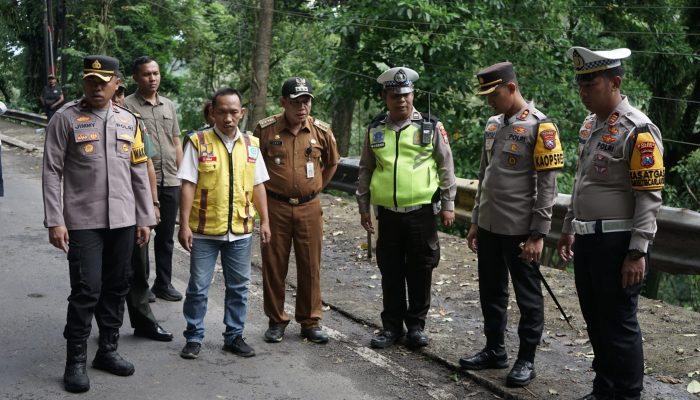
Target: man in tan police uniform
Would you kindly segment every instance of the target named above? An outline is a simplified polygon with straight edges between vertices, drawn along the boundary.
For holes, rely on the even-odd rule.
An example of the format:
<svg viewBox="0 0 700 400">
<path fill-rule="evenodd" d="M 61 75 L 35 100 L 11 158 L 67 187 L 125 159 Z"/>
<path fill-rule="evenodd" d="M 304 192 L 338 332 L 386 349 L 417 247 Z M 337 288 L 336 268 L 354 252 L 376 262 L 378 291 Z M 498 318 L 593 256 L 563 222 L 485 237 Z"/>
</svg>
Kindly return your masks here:
<svg viewBox="0 0 700 400">
<path fill-rule="evenodd" d="M 265 341 L 272 343 L 281 341 L 290 318 L 284 310 L 285 287 L 291 246 L 294 243 L 297 271 L 297 289 L 295 313 L 295 320 L 300 323 L 302 336 L 315 343 L 326 343 L 329 337 L 321 329 L 322 308 L 320 286 L 320 265 L 323 228 L 322 211 L 318 194 L 328 184 L 336 169 L 339 158 L 336 142 L 328 124 L 310 116 L 313 96 L 311 83 L 303 78 L 291 77 L 283 84 L 280 102 L 284 112 L 259 121 L 253 134 L 260 139 L 260 147 L 270 178 L 265 184 L 268 200 L 270 228 L 272 234 L 271 243 L 262 247 L 264 298 L 264 310 L 269 319 L 269 328 L 265 334 Z"/>
<path fill-rule="evenodd" d="M 117 345 L 124 312 L 124 300 L 128 290 L 128 277 L 134 237 L 138 246 L 147 245 L 151 227 L 155 222 L 146 168 L 146 158 L 140 131 L 134 115 L 125 109 L 115 106 L 110 100 L 117 88 L 120 79 L 114 76 L 119 67 L 118 59 L 97 55 L 84 58 L 84 97 L 64 105 L 51 120 L 47 128 L 42 174 L 45 220 L 51 244 L 67 253 L 69 265 L 71 289 L 64 335 L 68 342 L 66 366 L 64 376 L 65 389 L 71 392 L 83 392 L 89 390 L 89 380 L 86 372 L 87 340 L 90 334 L 93 313 L 99 327 L 99 347 L 92 366 L 123 377 L 134 373 L 134 366 L 117 354 Z"/>
<path fill-rule="evenodd" d="M 641 332 L 636 315 L 639 292 L 648 264 L 648 249 L 656 231 L 656 217 L 662 203 L 661 194 L 665 174 L 661 133 L 645 114 L 630 105 L 628 98 L 620 93 L 624 72 L 621 61 L 632 53 L 625 48 L 608 51 L 592 51 L 582 47 L 571 47 L 566 54 L 573 60 L 581 100 L 591 113 L 584 121 L 579 133 L 579 156 L 571 201 L 558 245 L 560 257 L 568 262 L 574 255 L 575 280 L 581 308 L 595 355 L 592 366 L 596 374 L 593 384 L 593 392 L 583 399 L 639 399 L 643 388 L 644 364 Z"/>
<path fill-rule="evenodd" d="M 542 335 L 544 324 L 544 308 L 537 263 L 542 251 L 545 237 L 550 230 L 552 209 L 556 196 L 556 171 L 563 167 L 563 154 L 556 125 L 530 103 L 526 102 L 521 94 L 513 66 L 510 62 L 502 62 L 479 71 L 477 77 L 480 85 L 478 94 L 486 96 L 487 102 L 498 114 L 489 118 L 485 127 L 478 188 L 467 238 L 469 248 L 478 254 L 480 300 L 484 320 L 485 348 L 473 356 L 460 359 L 460 365 L 466 369 L 504 368 L 508 366 L 504 340 L 507 318 L 508 296 L 508 274 L 511 278 L 521 316 L 518 327 L 520 343 L 517 359 L 506 380 L 508 386 L 526 386 L 535 376 L 534 361 L 536 349 Z"/>
</svg>

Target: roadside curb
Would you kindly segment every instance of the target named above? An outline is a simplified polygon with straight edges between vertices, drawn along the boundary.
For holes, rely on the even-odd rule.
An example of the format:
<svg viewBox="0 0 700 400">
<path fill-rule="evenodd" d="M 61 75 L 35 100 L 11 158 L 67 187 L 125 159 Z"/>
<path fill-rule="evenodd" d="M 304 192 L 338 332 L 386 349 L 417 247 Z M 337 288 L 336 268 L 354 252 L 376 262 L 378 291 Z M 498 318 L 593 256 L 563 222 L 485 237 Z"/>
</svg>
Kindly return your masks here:
<svg viewBox="0 0 700 400">
<path fill-rule="evenodd" d="M 37 152 L 43 155 L 43 148 L 30 144 L 18 139 L 0 133 L 0 141 L 9 145 L 31 152 Z"/>
</svg>

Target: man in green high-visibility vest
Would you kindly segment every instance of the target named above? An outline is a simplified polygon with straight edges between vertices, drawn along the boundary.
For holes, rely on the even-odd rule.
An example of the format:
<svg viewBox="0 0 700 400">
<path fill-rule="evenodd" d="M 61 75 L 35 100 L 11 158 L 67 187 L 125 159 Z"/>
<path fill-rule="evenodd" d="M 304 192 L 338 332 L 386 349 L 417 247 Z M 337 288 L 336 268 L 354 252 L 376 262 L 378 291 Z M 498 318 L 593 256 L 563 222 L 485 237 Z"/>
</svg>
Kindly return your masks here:
<svg viewBox="0 0 700 400">
<path fill-rule="evenodd" d="M 430 307 L 430 292 L 432 271 L 438 264 L 440 257 L 436 214 L 440 213 L 442 224 L 450 227 L 454 221 L 454 202 L 456 187 L 452 155 L 446 130 L 437 117 L 419 112 L 413 107 L 414 93 L 413 85 L 419 76 L 413 69 L 398 67 L 383 72 L 376 81 L 384 86 L 381 95 L 388 110 L 375 118 L 368 127 L 360 162 L 359 186 L 356 193 L 363 228 L 370 232 L 375 232 L 370 216 L 370 204 L 375 205 L 378 222 L 377 262 L 382 275 L 383 307 L 382 318 L 383 330 L 371 340 L 371 347 L 388 348 L 405 334 L 404 323 L 408 331 L 408 345 L 416 348 L 426 346 L 429 339 L 424 331 L 426 315 Z"/>
</svg>

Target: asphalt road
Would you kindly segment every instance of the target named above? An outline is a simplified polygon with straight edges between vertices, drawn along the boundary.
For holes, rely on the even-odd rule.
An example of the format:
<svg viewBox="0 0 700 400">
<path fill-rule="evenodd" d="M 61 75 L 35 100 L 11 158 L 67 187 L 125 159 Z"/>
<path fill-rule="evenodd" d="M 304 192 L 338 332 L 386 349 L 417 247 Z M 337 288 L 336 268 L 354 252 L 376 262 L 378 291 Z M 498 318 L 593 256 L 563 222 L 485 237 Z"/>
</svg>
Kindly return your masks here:
<svg viewBox="0 0 700 400">
<path fill-rule="evenodd" d="M 73 395 L 63 391 L 62 376 L 65 359 L 65 342 L 62 336 L 69 286 L 66 256 L 48 243 L 46 230 L 42 224 L 43 217 L 39 157 L 4 145 L 2 151 L 5 197 L 0 198 L 0 302 L 0 333 L 4 358 L 0 366 L 0 399 L 58 399 L 79 397 L 89 399 L 357 399 L 486 399 L 498 397 L 439 363 L 401 347 L 389 352 L 376 352 L 366 346 L 374 328 L 363 325 L 331 310 L 325 312 L 324 327 L 333 339 L 326 346 L 305 342 L 299 335 L 299 325 L 292 323 L 282 344 L 268 344 L 261 339 L 268 322 L 262 311 L 261 270 L 253 268 L 248 318 L 245 337 L 258 353 L 256 357 L 244 359 L 222 351 L 223 290 L 221 273 L 217 273 L 210 293 L 209 310 L 206 320 L 207 334 L 199 360 L 184 360 L 178 356 L 184 341 L 181 333 L 185 325 L 181 312 L 182 302 L 158 302 L 152 305 L 155 314 L 163 326 L 175 334 L 174 342 L 162 343 L 133 337 L 127 318 L 121 333 L 119 352 L 136 365 L 136 373 L 130 377 L 118 377 L 90 368 L 91 390 L 83 395 Z M 174 285 L 184 292 L 189 264 L 187 254 L 178 248 L 175 255 Z M 88 361 L 92 359 L 97 346 L 97 329 L 95 324 L 88 346 Z M 289 289 L 287 299 L 293 299 L 293 289 Z"/>
</svg>

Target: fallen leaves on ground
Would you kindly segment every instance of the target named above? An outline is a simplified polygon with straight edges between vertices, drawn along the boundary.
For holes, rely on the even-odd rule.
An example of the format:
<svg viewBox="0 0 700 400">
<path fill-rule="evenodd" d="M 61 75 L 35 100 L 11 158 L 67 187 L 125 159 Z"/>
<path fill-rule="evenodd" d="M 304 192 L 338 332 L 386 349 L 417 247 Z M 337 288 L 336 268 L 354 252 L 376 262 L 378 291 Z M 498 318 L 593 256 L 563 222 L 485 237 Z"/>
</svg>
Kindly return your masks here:
<svg viewBox="0 0 700 400">
<path fill-rule="evenodd" d="M 687 391 L 692 394 L 695 394 L 700 393 L 700 382 L 696 381 L 698 380 L 693 380 L 688 384 L 687 389 Z"/>
<path fill-rule="evenodd" d="M 657 381 L 669 384 L 677 384 L 682 383 L 682 380 L 671 376 L 662 375 L 656 377 Z"/>
</svg>

